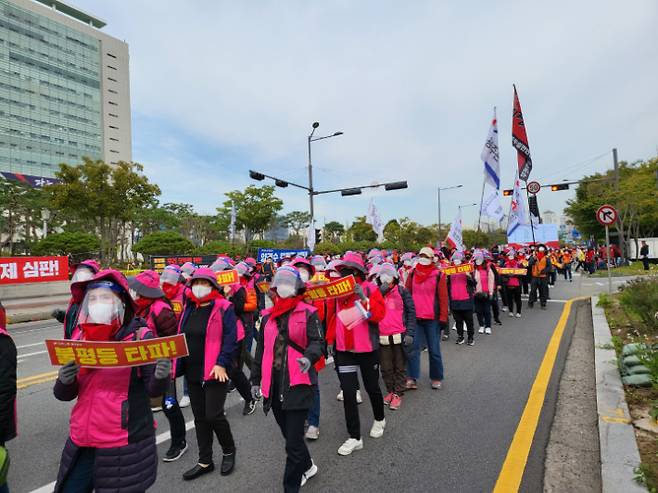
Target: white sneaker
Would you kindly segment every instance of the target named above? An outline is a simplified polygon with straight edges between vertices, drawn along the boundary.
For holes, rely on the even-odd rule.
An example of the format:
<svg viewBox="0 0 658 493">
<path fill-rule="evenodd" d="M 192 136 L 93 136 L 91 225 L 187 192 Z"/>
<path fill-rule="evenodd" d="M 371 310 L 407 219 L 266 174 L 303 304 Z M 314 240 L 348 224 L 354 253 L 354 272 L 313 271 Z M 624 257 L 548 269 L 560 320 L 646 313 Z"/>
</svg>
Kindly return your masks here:
<svg viewBox="0 0 658 493">
<path fill-rule="evenodd" d="M 375 420 L 370 431 L 370 436 L 373 438 L 379 438 L 383 436 L 384 430 L 386 423 L 385 419 L 384 419 L 380 421 Z"/>
<path fill-rule="evenodd" d="M 480 327 L 478 331 L 479 334 L 483 334 L 485 332 L 485 328 L 484 327 Z"/>
<path fill-rule="evenodd" d="M 455 323 L 452 328 L 452 330 L 457 331 L 457 327 Z"/>
<path fill-rule="evenodd" d="M 318 470 L 318 468 L 315 464 L 312 458 L 311 461 L 312 462 L 311 466 L 308 470 L 303 473 L 300 487 L 302 487 L 305 485 L 307 481 L 317 474 Z"/>
<path fill-rule="evenodd" d="M 349 438 L 342 444 L 338 450 L 338 454 L 344 456 L 350 455 L 353 451 L 358 450 L 363 450 L 363 440 L 361 439 L 357 440 L 352 438 Z"/>
<path fill-rule="evenodd" d="M 363 401 L 361 393 L 361 391 L 357 389 L 356 396 L 356 398 L 357 404 L 361 404 Z"/>
<path fill-rule="evenodd" d="M 319 437 L 320 432 L 319 428 L 311 425 L 309 425 L 305 435 L 306 439 L 313 440 L 317 440 Z"/>
<path fill-rule="evenodd" d="M 336 397 L 338 401 L 342 401 L 344 400 L 343 395 L 343 391 L 341 390 L 337 395 L 337 397 Z"/>
<path fill-rule="evenodd" d="M 185 408 L 190 406 L 190 400 L 189 396 L 183 396 L 179 402 L 179 407 L 181 408 Z"/>
<path fill-rule="evenodd" d="M 503 306 L 501 309 L 503 312 L 507 312 L 507 308 Z"/>
<path fill-rule="evenodd" d="M 486 327 L 485 329 L 485 333 L 489 335 L 493 334 L 492 333 L 492 329 L 490 327 Z"/>
<path fill-rule="evenodd" d="M 521 313 L 516 313 L 516 318 L 521 318 Z"/>
<path fill-rule="evenodd" d="M 514 313 L 510 311 L 508 314 L 509 317 L 514 317 Z"/>
</svg>

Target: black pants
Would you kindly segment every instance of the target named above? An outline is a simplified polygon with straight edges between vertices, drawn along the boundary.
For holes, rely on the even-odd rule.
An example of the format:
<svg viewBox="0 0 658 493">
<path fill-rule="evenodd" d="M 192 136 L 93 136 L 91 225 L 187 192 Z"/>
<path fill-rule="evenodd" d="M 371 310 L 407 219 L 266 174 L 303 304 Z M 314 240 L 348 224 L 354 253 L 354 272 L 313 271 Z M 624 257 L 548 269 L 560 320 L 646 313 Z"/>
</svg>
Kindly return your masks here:
<svg viewBox="0 0 658 493">
<path fill-rule="evenodd" d="M 572 275 L 571 264 L 564 264 L 563 275 L 564 273 L 564 279 L 567 280 L 572 280 Z"/>
<path fill-rule="evenodd" d="M 170 425 L 171 437 L 171 442 L 172 446 L 182 446 L 186 440 L 186 433 L 184 416 L 178 404 L 176 386 L 175 380 L 172 380 L 167 391 L 163 396 L 162 403 L 162 409 Z"/>
<path fill-rule="evenodd" d="M 240 394 L 246 403 L 252 400 L 250 383 L 242 369 L 243 363 L 242 359 L 243 349 L 247 337 L 238 343 L 238 347 L 234 356 L 234 361 L 238 361 L 228 374 L 233 384 Z"/>
<path fill-rule="evenodd" d="M 649 267 L 649 260 L 646 256 L 642 258 L 643 268 L 643 270 L 647 271 L 650 270 Z"/>
<path fill-rule="evenodd" d="M 529 292 L 530 277 L 526 276 L 525 276 L 520 279 L 521 280 L 522 288 L 522 293 L 527 295 Z"/>
<path fill-rule="evenodd" d="M 491 327 L 491 300 L 488 298 L 483 299 L 476 297 L 474 301 L 475 309 L 479 326 L 482 327 Z"/>
<path fill-rule="evenodd" d="M 521 313 L 521 287 L 519 286 L 513 287 L 509 285 L 506 289 L 507 293 L 508 307 L 510 313 Z M 516 305 L 516 310 L 514 310 L 514 305 Z"/>
<path fill-rule="evenodd" d="M 453 309 L 452 313 L 455 323 L 457 327 L 458 337 L 463 339 L 464 335 L 464 324 L 466 324 L 468 340 L 473 340 L 474 336 L 473 310 L 457 310 Z"/>
<path fill-rule="evenodd" d="M 224 454 L 235 452 L 235 446 L 230 427 L 224 412 L 224 407 L 227 391 L 227 382 L 210 382 L 203 384 L 189 381 L 190 400 L 194 417 L 196 433 L 199 449 L 199 464 L 209 464 L 213 462 L 213 432 L 217 437 Z"/>
<path fill-rule="evenodd" d="M 552 286 L 554 286 L 557 278 L 557 273 L 556 269 L 553 269 L 549 274 L 549 284 Z"/>
<path fill-rule="evenodd" d="M 493 319 L 498 323 L 500 323 L 500 311 L 498 303 L 498 296 L 497 291 L 495 291 L 490 299 L 491 310 L 493 315 Z"/>
<path fill-rule="evenodd" d="M 539 296 L 540 303 L 542 307 L 546 306 L 547 301 L 548 297 L 548 283 L 546 278 L 534 277 L 532 279 L 530 292 L 529 295 L 529 304 L 531 305 L 536 302 Z"/>
<path fill-rule="evenodd" d="M 405 389 L 406 379 L 406 365 L 407 361 L 405 355 L 403 344 L 392 344 L 392 337 L 389 337 L 389 345 L 380 344 L 380 351 L 381 375 L 388 393 L 394 393 L 399 395 L 403 395 Z"/>
<path fill-rule="evenodd" d="M 501 285 L 499 290 L 498 291 L 500 294 L 501 302 L 504 307 L 508 307 L 507 292 L 505 286 Z"/>
<path fill-rule="evenodd" d="M 356 392 L 358 388 L 358 370 L 360 370 L 365 389 L 368 394 L 375 420 L 380 421 L 384 419 L 384 411 L 383 396 L 379 384 L 379 351 L 374 351 L 366 353 L 357 353 L 336 351 L 335 360 L 344 400 L 343 401 L 347 429 L 350 437 L 359 440 L 361 436 L 359 412 L 356 397 Z"/>
<path fill-rule="evenodd" d="M 285 440 L 286 460 L 283 482 L 284 492 L 289 493 L 298 492 L 300 488 L 303 473 L 311 467 L 311 458 L 304 437 L 304 424 L 309 410 L 282 410 L 281 403 L 278 399 L 272 399 L 272 410 L 277 423 Z"/>
</svg>

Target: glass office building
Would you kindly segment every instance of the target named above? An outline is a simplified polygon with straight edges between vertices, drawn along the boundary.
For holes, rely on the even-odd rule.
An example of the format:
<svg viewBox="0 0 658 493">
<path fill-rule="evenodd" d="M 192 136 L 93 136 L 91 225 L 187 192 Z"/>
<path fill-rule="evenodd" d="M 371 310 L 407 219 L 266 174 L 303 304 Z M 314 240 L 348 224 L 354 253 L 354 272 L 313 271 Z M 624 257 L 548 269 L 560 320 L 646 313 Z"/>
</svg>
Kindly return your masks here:
<svg viewBox="0 0 658 493">
<path fill-rule="evenodd" d="M 126 44 L 99 31 L 105 22 L 60 1 L 0 0 L 0 173 L 6 178 L 22 179 L 38 186 L 46 179 L 54 177 L 60 163 L 79 164 L 84 156 L 114 164 L 120 160 L 131 161 L 129 87 L 128 72 L 128 48 Z"/>
</svg>

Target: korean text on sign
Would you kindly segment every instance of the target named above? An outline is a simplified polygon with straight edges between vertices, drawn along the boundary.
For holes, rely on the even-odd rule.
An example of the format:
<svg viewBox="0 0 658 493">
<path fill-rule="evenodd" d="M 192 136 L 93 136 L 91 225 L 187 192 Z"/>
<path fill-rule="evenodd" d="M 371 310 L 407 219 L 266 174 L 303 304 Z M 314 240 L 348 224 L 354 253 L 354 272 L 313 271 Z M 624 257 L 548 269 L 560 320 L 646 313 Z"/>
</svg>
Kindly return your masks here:
<svg viewBox="0 0 658 493">
<path fill-rule="evenodd" d="M 460 273 L 468 273 L 473 272 L 474 268 L 472 264 L 464 264 L 457 266 L 449 266 L 442 269 L 442 272 L 446 275 L 452 275 Z"/>
<path fill-rule="evenodd" d="M 326 284 L 317 286 L 307 289 L 305 294 L 305 298 L 310 301 L 341 297 L 353 293 L 356 282 L 353 276 L 348 276 Z"/>
<path fill-rule="evenodd" d="M 224 271 L 220 271 L 216 273 L 217 280 L 219 285 L 226 285 L 237 284 L 239 281 L 239 276 L 237 271 L 233 269 L 233 270 Z"/>
<path fill-rule="evenodd" d="M 497 270 L 500 275 L 519 275 L 523 276 L 527 274 L 527 269 L 523 268 L 510 268 L 501 267 L 497 268 Z"/>
<path fill-rule="evenodd" d="M 7 284 L 42 282 L 68 280 L 68 257 L 16 257 L 0 258 L 0 285 Z"/>
<path fill-rule="evenodd" d="M 189 352 L 184 334 L 161 338 L 146 339 L 138 341 L 116 342 L 79 341 L 69 340 L 45 340 L 51 363 L 56 366 L 65 364 L 71 361 L 76 361 L 81 367 L 100 368 L 117 368 L 138 366 L 153 363 L 157 360 L 165 358 L 170 359 L 187 356 Z"/>
</svg>

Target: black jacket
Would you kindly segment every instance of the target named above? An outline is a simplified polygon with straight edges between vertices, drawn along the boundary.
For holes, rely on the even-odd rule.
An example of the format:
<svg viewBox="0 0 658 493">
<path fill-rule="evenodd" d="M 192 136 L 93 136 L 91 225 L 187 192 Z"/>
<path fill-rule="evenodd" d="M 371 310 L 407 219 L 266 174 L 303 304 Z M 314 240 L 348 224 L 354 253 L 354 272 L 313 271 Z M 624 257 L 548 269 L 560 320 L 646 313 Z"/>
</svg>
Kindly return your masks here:
<svg viewBox="0 0 658 493">
<path fill-rule="evenodd" d="M 0 334 L 0 445 L 16 437 L 16 426 L 15 405 L 17 390 L 17 353 L 15 345 L 11 337 Z"/>
<path fill-rule="evenodd" d="M 308 409 L 312 406 L 314 399 L 312 385 L 317 385 L 317 374 L 315 368 L 311 366 L 309 373 L 311 381 L 311 386 L 305 385 L 290 386 L 289 379 L 288 364 L 299 364 L 295 361 L 288 361 L 287 356 L 279 374 L 283 381 L 275 382 L 277 372 L 273 371 L 269 398 L 264 401 L 263 408 L 266 415 L 271 407 L 271 398 L 278 398 L 282 400 L 282 409 L 287 410 L 295 410 Z M 323 357 L 325 344 L 322 334 L 321 323 L 316 312 L 309 312 L 307 316 L 306 332 L 307 338 L 307 345 L 303 353 L 304 357 L 308 358 L 312 365 Z M 261 372 L 264 349 L 264 329 L 269 319 L 269 314 L 262 319 L 261 329 L 258 333 L 257 348 L 251 371 L 251 385 L 261 385 Z M 287 342 L 289 312 L 279 317 L 276 321 L 279 332 L 284 333 Z M 276 385 L 280 391 L 279 396 L 275 396 L 272 390 Z M 287 355 L 287 344 L 283 354 Z"/>
</svg>

